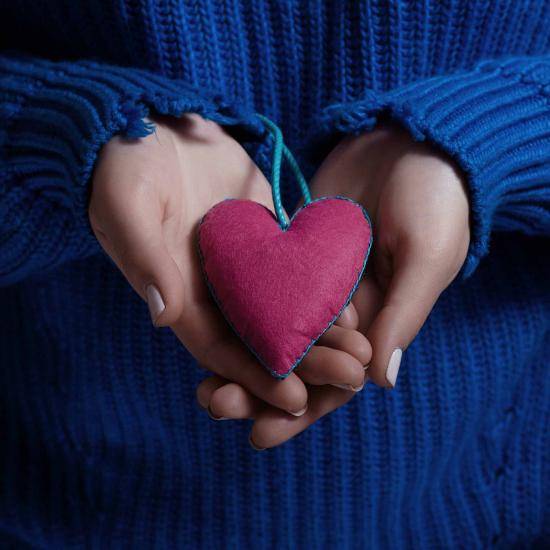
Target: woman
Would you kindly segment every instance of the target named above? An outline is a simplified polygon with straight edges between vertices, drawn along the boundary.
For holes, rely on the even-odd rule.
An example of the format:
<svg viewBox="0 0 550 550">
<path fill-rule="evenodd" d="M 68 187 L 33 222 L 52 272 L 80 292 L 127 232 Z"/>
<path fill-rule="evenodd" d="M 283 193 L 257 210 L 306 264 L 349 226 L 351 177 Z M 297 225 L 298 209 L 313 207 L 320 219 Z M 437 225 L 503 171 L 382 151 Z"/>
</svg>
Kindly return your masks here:
<svg viewBox="0 0 550 550">
<path fill-rule="evenodd" d="M 1 152 L 0 234 L 2 425 L 0 531 L 6 547 L 320 548 L 525 546 L 548 543 L 548 396 L 548 255 L 550 158 L 550 5 L 542 1 L 504 2 L 194 2 L 190 1 L 32 2 L 25 0 L 0 7 L 4 28 L 0 66 Z M 365 205 L 375 225 L 374 254 L 354 301 L 291 377 L 282 382 L 270 378 L 231 334 L 207 295 L 194 252 L 195 225 L 208 208 L 225 197 L 250 198 L 272 208 L 268 183 L 272 146 L 257 112 L 277 122 L 308 176 L 314 195 L 346 194 Z M 269 452 L 257 453 L 247 445 L 248 422 L 211 422 L 205 412 L 216 418 L 253 418 L 251 445 Z M 284 203 L 291 210 L 299 197 L 288 183 Z M 206 378 L 195 366 L 194 356 L 210 373 Z"/>
</svg>

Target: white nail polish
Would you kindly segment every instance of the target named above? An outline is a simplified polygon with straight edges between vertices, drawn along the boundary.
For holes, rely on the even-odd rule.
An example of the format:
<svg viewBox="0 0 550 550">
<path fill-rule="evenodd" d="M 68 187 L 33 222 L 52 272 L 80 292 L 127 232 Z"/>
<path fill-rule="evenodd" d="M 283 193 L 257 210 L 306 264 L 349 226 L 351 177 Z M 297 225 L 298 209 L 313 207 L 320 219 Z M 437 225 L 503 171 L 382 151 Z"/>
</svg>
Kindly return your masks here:
<svg viewBox="0 0 550 550">
<path fill-rule="evenodd" d="M 153 324 L 156 324 L 156 321 L 165 308 L 165 304 L 159 291 L 155 286 L 151 284 L 146 287 L 146 293 L 147 303 L 149 308 L 150 314 Z"/>
<path fill-rule="evenodd" d="M 266 450 L 266 448 L 260 447 L 257 446 L 253 441 L 251 436 L 249 436 L 249 443 L 252 448 L 257 451 L 262 451 Z"/>
<path fill-rule="evenodd" d="M 229 419 L 227 417 L 219 416 L 219 417 L 214 415 L 209 406 L 207 409 L 207 412 L 210 418 L 213 420 L 218 421 L 225 420 Z"/>
<path fill-rule="evenodd" d="M 356 393 L 359 392 L 363 389 L 364 385 L 363 383 L 361 386 L 355 387 L 350 385 L 342 384 L 330 384 L 333 386 L 347 391 L 351 391 Z"/>
<path fill-rule="evenodd" d="M 297 412 L 295 412 L 287 411 L 292 415 L 298 417 L 302 416 L 306 412 L 308 407 L 307 408 L 307 404 L 303 409 Z"/>
<path fill-rule="evenodd" d="M 398 373 L 402 357 L 402 351 L 399 347 L 392 352 L 386 371 L 386 379 L 389 384 L 393 387 L 395 386 Z"/>
</svg>

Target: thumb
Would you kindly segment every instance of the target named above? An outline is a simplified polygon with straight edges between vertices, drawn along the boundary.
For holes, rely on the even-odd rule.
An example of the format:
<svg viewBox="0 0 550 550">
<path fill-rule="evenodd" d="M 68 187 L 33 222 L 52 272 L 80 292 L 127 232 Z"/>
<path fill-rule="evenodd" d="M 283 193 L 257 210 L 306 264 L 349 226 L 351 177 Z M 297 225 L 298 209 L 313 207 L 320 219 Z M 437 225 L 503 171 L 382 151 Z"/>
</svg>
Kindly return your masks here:
<svg viewBox="0 0 550 550">
<path fill-rule="evenodd" d="M 167 249 L 164 239 L 160 218 L 156 216 L 150 207 L 143 208 L 138 204 L 127 203 L 119 206 L 111 202 L 108 206 L 108 211 L 103 207 L 102 223 L 94 223 L 94 218 L 90 216 L 93 230 L 102 246 L 122 272 L 136 292 L 147 302 L 152 321 L 155 326 L 165 326 L 176 322 L 183 310 L 184 302 L 184 283 L 178 267 Z"/>
<path fill-rule="evenodd" d="M 371 343 L 373 350 L 373 356 L 367 372 L 369 379 L 378 385 L 391 388 L 395 386 L 403 352 L 418 333 L 445 286 L 440 280 L 438 273 L 430 263 L 422 261 L 419 255 L 414 258 L 407 258 L 396 266 L 381 307 L 367 333 L 367 337 Z"/>
</svg>

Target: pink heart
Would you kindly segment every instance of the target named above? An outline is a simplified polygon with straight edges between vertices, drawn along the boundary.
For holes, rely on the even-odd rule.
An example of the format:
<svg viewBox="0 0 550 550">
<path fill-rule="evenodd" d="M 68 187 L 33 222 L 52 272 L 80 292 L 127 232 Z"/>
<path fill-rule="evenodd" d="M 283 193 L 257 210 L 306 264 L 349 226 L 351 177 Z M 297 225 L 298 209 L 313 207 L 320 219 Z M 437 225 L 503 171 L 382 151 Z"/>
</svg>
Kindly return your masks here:
<svg viewBox="0 0 550 550">
<path fill-rule="evenodd" d="M 199 249 L 203 271 L 212 295 L 229 324 L 264 366 L 276 377 L 285 378 L 299 364 L 310 348 L 333 323 L 350 300 L 364 271 L 373 238 L 368 215 L 360 205 L 343 197 L 330 197 L 316 200 L 296 211 L 287 230 L 282 230 L 273 213 L 256 202 L 244 200 L 227 200 L 216 205 L 205 215 L 199 227 Z"/>
</svg>

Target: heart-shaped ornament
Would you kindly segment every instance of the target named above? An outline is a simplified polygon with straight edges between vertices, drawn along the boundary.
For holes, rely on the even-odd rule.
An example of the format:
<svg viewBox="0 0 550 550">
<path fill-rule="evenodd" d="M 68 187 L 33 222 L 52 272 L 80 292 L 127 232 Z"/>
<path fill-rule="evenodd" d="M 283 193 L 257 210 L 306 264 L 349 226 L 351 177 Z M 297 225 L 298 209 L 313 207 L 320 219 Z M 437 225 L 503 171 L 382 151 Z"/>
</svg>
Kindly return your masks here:
<svg viewBox="0 0 550 550">
<path fill-rule="evenodd" d="M 284 379 L 299 364 L 313 344 L 329 329 L 352 298 L 366 265 L 372 241 L 371 225 L 366 211 L 357 203 L 344 197 L 327 197 L 310 202 L 296 212 L 286 228 L 282 228 L 271 211 L 258 203 L 246 200 L 227 200 L 216 205 L 206 214 L 200 224 L 198 240 L 202 268 L 211 293 L 227 321 L 241 339 L 273 376 Z"/>
</svg>

